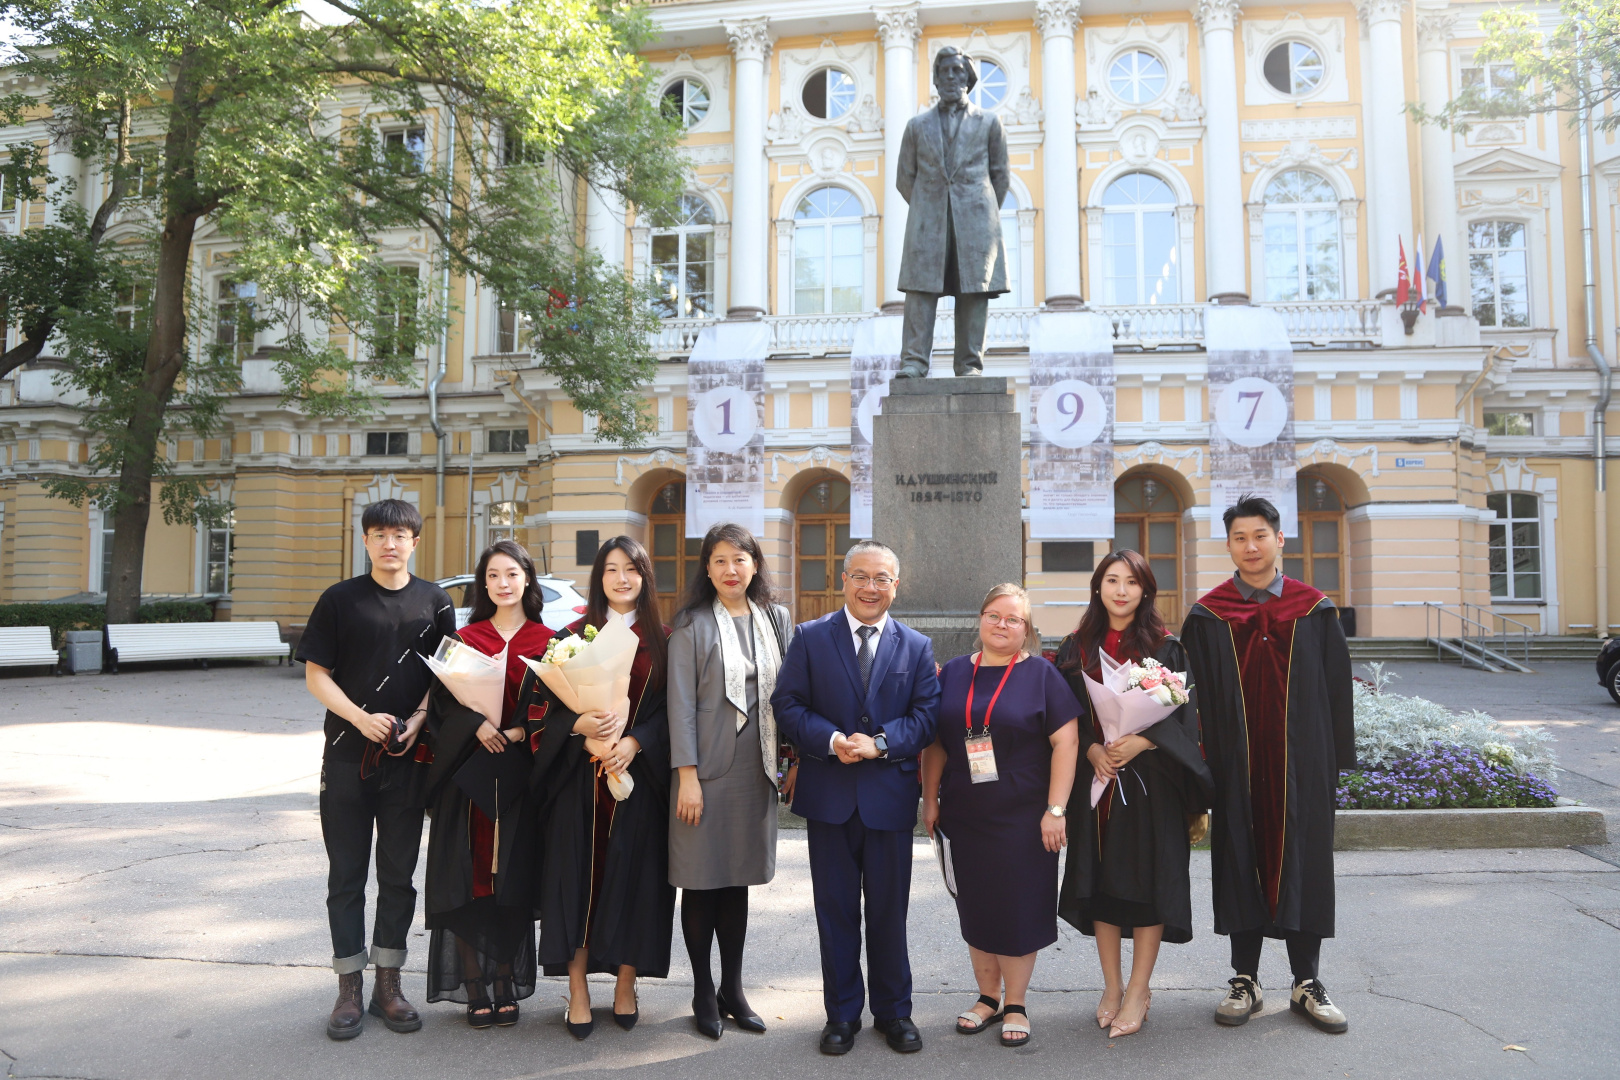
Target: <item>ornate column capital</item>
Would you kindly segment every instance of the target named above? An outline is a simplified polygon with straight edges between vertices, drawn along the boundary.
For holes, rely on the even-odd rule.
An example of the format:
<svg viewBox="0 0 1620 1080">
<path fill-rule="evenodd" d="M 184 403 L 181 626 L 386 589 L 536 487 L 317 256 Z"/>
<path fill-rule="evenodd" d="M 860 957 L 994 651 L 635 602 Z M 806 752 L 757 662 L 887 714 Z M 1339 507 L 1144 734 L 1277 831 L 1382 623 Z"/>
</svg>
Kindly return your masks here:
<svg viewBox="0 0 1620 1080">
<path fill-rule="evenodd" d="M 757 18 L 742 20 L 724 20 L 722 24 L 727 34 L 730 48 L 737 60 L 758 60 L 763 62 L 771 53 L 772 41 L 768 30 L 769 18 Z"/>
<path fill-rule="evenodd" d="M 1241 14 L 1241 0 L 1200 0 L 1194 10 L 1194 18 L 1202 32 L 1206 33 L 1215 30 L 1233 30 Z"/>
<path fill-rule="evenodd" d="M 897 47 L 915 47 L 922 34 L 918 3 L 903 6 L 887 8 L 874 8 L 873 12 L 881 45 L 885 50 Z"/>
<path fill-rule="evenodd" d="M 1072 38 L 1080 19 L 1081 0 L 1037 0 L 1035 18 L 1036 25 L 1043 38 L 1066 37 Z"/>
<path fill-rule="evenodd" d="M 1388 21 L 1400 21 L 1405 5 L 1405 0 L 1356 0 L 1357 13 L 1362 23 L 1369 28 L 1375 24 Z"/>
<path fill-rule="evenodd" d="M 1416 17 L 1416 34 L 1419 51 L 1432 51 L 1445 49 L 1453 34 L 1460 15 L 1443 9 L 1438 10 L 1420 10 Z"/>
</svg>

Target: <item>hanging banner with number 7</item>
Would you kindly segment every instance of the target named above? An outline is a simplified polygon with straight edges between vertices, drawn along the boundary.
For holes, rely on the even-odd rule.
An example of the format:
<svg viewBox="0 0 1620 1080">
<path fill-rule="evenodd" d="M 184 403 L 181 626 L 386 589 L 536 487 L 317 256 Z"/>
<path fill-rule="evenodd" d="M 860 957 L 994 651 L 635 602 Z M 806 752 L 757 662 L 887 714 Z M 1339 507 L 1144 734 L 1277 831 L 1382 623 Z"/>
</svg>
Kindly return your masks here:
<svg viewBox="0 0 1620 1080">
<path fill-rule="evenodd" d="M 1114 534 L 1113 463 L 1115 385 L 1112 324 L 1105 315 L 1095 312 L 1043 312 L 1033 319 L 1030 342 L 1029 484 L 1030 536 L 1033 540 L 1110 540 Z"/>
<path fill-rule="evenodd" d="M 1279 510 L 1283 535 L 1291 537 L 1297 534 L 1296 457 L 1294 426 L 1294 355 L 1282 315 L 1265 308 L 1240 305 L 1215 305 L 1205 312 L 1205 328 L 1210 400 L 1211 514 L 1214 521 L 1243 494 L 1251 493 L 1269 499 Z"/>
<path fill-rule="evenodd" d="M 762 321 L 718 322 L 701 330 L 688 362 L 687 409 L 687 477 L 685 535 L 701 539 L 714 524 L 734 521 L 761 538 L 764 532 L 764 474 L 763 399 L 765 360 L 769 349 L 769 327 Z"/>
</svg>

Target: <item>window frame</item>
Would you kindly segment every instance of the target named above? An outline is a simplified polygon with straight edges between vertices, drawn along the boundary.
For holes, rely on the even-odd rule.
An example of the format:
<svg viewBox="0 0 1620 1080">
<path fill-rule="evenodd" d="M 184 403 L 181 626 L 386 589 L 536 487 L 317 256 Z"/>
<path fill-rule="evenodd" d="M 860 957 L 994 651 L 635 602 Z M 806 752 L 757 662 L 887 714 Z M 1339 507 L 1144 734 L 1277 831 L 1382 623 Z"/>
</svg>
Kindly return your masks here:
<svg viewBox="0 0 1620 1080">
<path fill-rule="evenodd" d="M 701 126 L 709 117 L 714 107 L 714 95 L 706 83 L 695 74 L 683 71 L 667 81 L 659 92 L 661 110 L 664 103 L 670 101 L 669 93 L 678 86 L 682 88 L 679 121 L 684 131 L 691 131 Z M 694 118 L 690 117 L 692 110 L 686 88 L 687 84 L 695 85 L 702 93 L 704 98 L 702 112 Z"/>
<path fill-rule="evenodd" d="M 226 515 L 224 526 L 207 526 L 200 528 L 202 541 L 201 590 L 204 595 L 225 595 L 231 593 L 231 583 L 234 571 L 234 509 Z M 212 589 L 212 570 L 216 563 L 214 558 L 213 539 L 220 534 L 224 536 L 224 556 L 221 575 L 222 587 L 217 590 Z"/>
<path fill-rule="evenodd" d="M 1346 248 L 1340 216 L 1338 190 L 1328 176 L 1309 168 L 1291 168 L 1280 171 L 1266 180 L 1261 199 L 1261 260 L 1260 271 L 1266 302 L 1321 302 L 1344 300 L 1346 291 Z M 1279 217 L 1293 217 L 1296 296 L 1290 297 L 1274 296 L 1271 289 L 1272 276 L 1267 272 L 1265 253 L 1272 245 L 1265 231 L 1273 214 Z M 1337 280 L 1334 295 L 1309 295 L 1313 248 L 1306 242 L 1305 216 L 1308 212 L 1330 214 Z M 1271 202 L 1270 197 L 1273 186 L 1292 174 L 1303 174 L 1314 178 L 1334 194 L 1331 201 L 1317 202 Z"/>
<path fill-rule="evenodd" d="M 493 428 L 485 430 L 486 454 L 522 453 L 526 451 L 529 434 L 527 428 Z M 508 446 L 504 449 L 497 449 L 495 445 L 497 436 L 505 436 Z"/>
<path fill-rule="evenodd" d="M 1527 330 L 1534 327 L 1534 310 L 1532 302 L 1530 223 L 1520 218 L 1508 217 L 1492 217 L 1467 221 L 1463 228 L 1467 240 L 1465 252 L 1469 279 L 1469 310 L 1483 329 L 1500 330 Z M 1507 324 L 1502 321 L 1502 276 L 1500 255 L 1504 252 L 1518 252 L 1522 254 L 1523 267 L 1522 290 L 1523 324 Z M 1488 326 L 1480 317 L 1475 288 L 1475 257 L 1490 259 L 1491 264 L 1493 320 Z M 1505 248 L 1499 245 L 1502 225 L 1517 225 L 1520 246 Z M 1482 225 L 1492 226 L 1493 246 L 1489 248 L 1475 248 L 1475 227 Z"/>
<path fill-rule="evenodd" d="M 255 351 L 257 329 L 255 322 L 257 287 L 255 282 L 238 282 L 228 276 L 220 276 L 216 282 L 214 304 L 214 344 L 216 348 L 230 351 L 238 363 Z M 224 340 L 228 329 L 230 340 Z M 246 331 L 245 340 L 243 334 L 244 322 Z M 246 318 L 241 317 L 245 310 Z"/>
<path fill-rule="evenodd" d="M 1328 52 L 1317 43 L 1295 36 L 1288 36 L 1270 43 L 1261 55 L 1259 65 L 1259 80 L 1268 89 L 1288 100 L 1297 101 L 1306 99 L 1321 91 L 1329 81 Z M 1307 50 L 1317 59 L 1319 73 L 1315 82 L 1304 90 L 1295 88 L 1298 80 L 1298 58 L 1291 52 L 1294 45 Z M 1281 88 L 1271 81 L 1266 71 L 1266 63 L 1277 49 L 1290 48 L 1287 66 L 1290 87 L 1286 89 Z"/>
<path fill-rule="evenodd" d="M 366 444 L 364 456 L 373 457 L 406 456 L 409 452 L 409 431 L 388 429 L 379 431 L 369 431 L 365 433 Z M 372 440 L 378 437 L 384 438 L 383 449 L 374 451 L 372 447 Z M 396 442 L 402 442 L 403 446 L 396 450 Z"/>
<path fill-rule="evenodd" d="M 397 357 L 413 361 L 418 359 L 422 343 L 418 338 L 415 328 L 417 311 L 423 297 L 421 268 L 418 263 L 387 264 L 386 271 L 402 278 L 408 276 L 415 282 L 414 301 L 407 313 L 403 304 L 396 304 L 391 312 L 385 312 L 379 307 L 374 325 L 371 359 L 383 360 Z M 409 344 L 409 350 L 397 352 L 385 348 L 385 345 Z M 385 320 L 393 323 L 385 332 L 382 328 Z"/>
<path fill-rule="evenodd" d="M 426 171 L 429 152 L 426 123 L 408 123 L 390 125 L 382 129 L 380 135 L 385 159 L 396 145 L 414 161 L 414 166 L 406 169 L 407 174 L 420 174 Z M 413 134 L 418 136 L 420 140 L 419 146 L 413 150 L 410 139 Z"/>
<path fill-rule="evenodd" d="M 1109 93 L 1118 101 L 1133 108 L 1146 108 L 1163 98 L 1170 88 L 1170 65 L 1155 52 L 1136 43 L 1132 43 L 1115 54 L 1108 62 L 1104 71 L 1103 81 Z M 1121 92 L 1115 85 L 1115 67 L 1128 58 L 1141 55 L 1147 57 L 1159 66 L 1159 73 L 1162 83 L 1157 92 L 1140 100 L 1134 99 Z M 1132 77 L 1139 83 L 1143 80 L 1139 73 Z"/>
<path fill-rule="evenodd" d="M 656 251 L 658 237 L 676 236 L 675 283 L 677 287 L 675 296 L 671 298 L 660 295 L 654 302 L 660 305 L 670 303 L 674 308 L 674 315 L 659 311 L 662 318 L 715 318 L 722 314 L 715 311 L 717 297 L 716 256 L 718 216 L 709 200 L 690 192 L 682 194 L 677 205 L 683 208 L 681 224 L 671 226 L 655 226 L 650 230 L 648 244 L 648 267 L 657 288 L 665 283 L 660 277 L 660 268 L 670 265 L 659 260 Z M 695 265 L 707 265 L 707 310 L 697 312 L 688 291 L 688 268 Z M 708 258 L 694 263 L 688 260 L 691 236 L 706 235 L 708 239 Z M 702 223 L 692 224 L 692 215 L 683 211 L 688 204 L 701 207 L 711 220 Z"/>
<path fill-rule="evenodd" d="M 860 83 L 853 73 L 838 64 L 825 64 L 813 69 L 800 84 L 797 96 L 797 104 L 811 121 L 817 123 L 836 123 L 844 120 L 854 112 L 859 102 Z M 806 92 L 818 75 L 825 80 L 834 74 L 840 75 L 847 80 L 849 86 L 847 107 L 836 113 L 831 112 L 831 104 L 834 98 L 833 88 L 824 81 L 823 90 L 824 110 L 827 115 L 817 115 L 805 99 Z"/>
<path fill-rule="evenodd" d="M 1545 582 L 1547 571 L 1545 553 L 1545 531 L 1542 526 L 1543 499 L 1540 493 L 1514 490 L 1488 492 L 1486 498 L 1487 508 L 1495 510 L 1490 501 L 1498 497 L 1502 498 L 1506 515 L 1497 510 L 1499 517 L 1488 521 L 1487 567 L 1488 585 L 1493 602 L 1545 602 Z M 1518 524 L 1534 526 L 1535 570 L 1521 572 L 1516 567 L 1515 552 L 1533 548 L 1530 544 L 1520 545 L 1515 543 L 1515 528 Z M 1534 516 L 1516 516 L 1514 503 L 1520 498 L 1532 499 L 1535 510 Z M 1517 594 L 1517 581 L 1522 577 L 1535 577 L 1535 593 L 1524 597 Z M 1502 570 L 1499 575 L 1493 565 L 1498 549 L 1502 552 Z M 1505 591 L 1497 592 L 1497 578 L 1502 577 Z M 1499 529 L 1502 541 L 1499 545 L 1496 538 Z"/>
<path fill-rule="evenodd" d="M 1180 227 L 1175 190 L 1169 182 L 1151 171 L 1134 169 L 1112 178 L 1105 186 L 1098 202 L 1102 213 L 1101 234 L 1104 304 L 1128 307 L 1179 303 L 1181 288 L 1181 256 Z M 1147 269 L 1145 259 L 1144 214 L 1165 214 L 1170 226 L 1169 262 L 1173 265 L 1165 278 L 1174 294 L 1156 298 L 1147 296 Z M 1110 250 L 1121 246 L 1110 242 L 1108 217 L 1130 216 L 1134 219 L 1132 249 L 1135 253 L 1136 271 L 1136 300 L 1122 301 L 1114 292 L 1116 277 L 1111 271 Z M 1109 191 L 1132 176 L 1145 176 L 1162 186 L 1171 200 L 1164 203 L 1133 203 L 1110 206 L 1107 201 Z"/>
<path fill-rule="evenodd" d="M 807 191 L 795 201 L 789 265 L 790 274 L 789 289 L 792 313 L 796 315 L 829 315 L 859 313 L 867 310 L 866 267 L 864 209 L 859 196 L 838 184 L 824 184 Z M 799 233 L 810 228 L 822 228 L 822 306 L 819 311 L 805 311 L 800 309 L 800 294 L 809 290 L 800 288 L 798 268 L 801 262 Z M 841 310 L 834 306 L 834 290 L 850 286 L 833 286 L 833 258 L 856 258 L 861 266 L 860 282 L 856 287 L 858 297 L 854 307 Z M 839 209 L 855 208 L 853 216 L 800 217 L 800 212 L 813 197 L 824 191 L 835 192 L 847 201 Z M 859 247 L 855 256 L 834 254 L 833 240 L 837 229 L 852 229 Z"/>
<path fill-rule="evenodd" d="M 1012 79 L 1009 67 L 996 56 L 969 56 L 975 75 L 975 84 L 968 94 L 969 101 L 977 107 L 987 112 L 994 112 L 1012 98 Z M 992 103 L 985 104 L 983 88 L 987 85 L 980 66 L 986 63 L 992 65 L 1001 75 L 1001 96 Z"/>
</svg>

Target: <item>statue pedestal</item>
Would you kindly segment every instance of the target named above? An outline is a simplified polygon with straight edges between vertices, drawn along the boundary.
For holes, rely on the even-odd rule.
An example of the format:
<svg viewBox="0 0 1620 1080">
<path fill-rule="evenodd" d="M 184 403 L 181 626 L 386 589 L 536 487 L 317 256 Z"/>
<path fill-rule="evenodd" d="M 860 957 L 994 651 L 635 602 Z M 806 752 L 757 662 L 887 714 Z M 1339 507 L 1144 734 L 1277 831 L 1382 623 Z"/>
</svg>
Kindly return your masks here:
<svg viewBox="0 0 1620 1080">
<path fill-rule="evenodd" d="M 873 426 L 873 536 L 896 550 L 900 563 L 898 591 L 891 614 L 932 639 L 939 662 L 973 651 L 977 640 L 979 604 L 993 584 L 1023 581 L 1023 544 L 1020 421 L 1006 378 L 982 377 L 895 379 Z"/>
</svg>

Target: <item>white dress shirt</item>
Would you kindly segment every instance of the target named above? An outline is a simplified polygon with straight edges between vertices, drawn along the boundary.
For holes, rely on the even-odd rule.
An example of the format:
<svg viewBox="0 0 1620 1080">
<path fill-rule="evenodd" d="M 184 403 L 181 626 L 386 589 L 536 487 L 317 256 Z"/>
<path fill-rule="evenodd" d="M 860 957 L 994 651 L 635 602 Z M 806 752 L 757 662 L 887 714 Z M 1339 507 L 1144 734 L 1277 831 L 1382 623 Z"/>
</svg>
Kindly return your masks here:
<svg viewBox="0 0 1620 1080">
<path fill-rule="evenodd" d="M 871 625 L 877 632 L 871 636 L 874 661 L 876 652 L 889 618 L 886 611 L 875 624 L 864 624 L 854 616 L 846 605 L 843 609 L 849 628 L 856 655 L 858 658 L 862 645 L 860 628 Z M 836 756 L 834 745 L 837 738 L 843 736 L 844 732 L 835 732 L 829 743 L 829 756 Z"/>
</svg>

